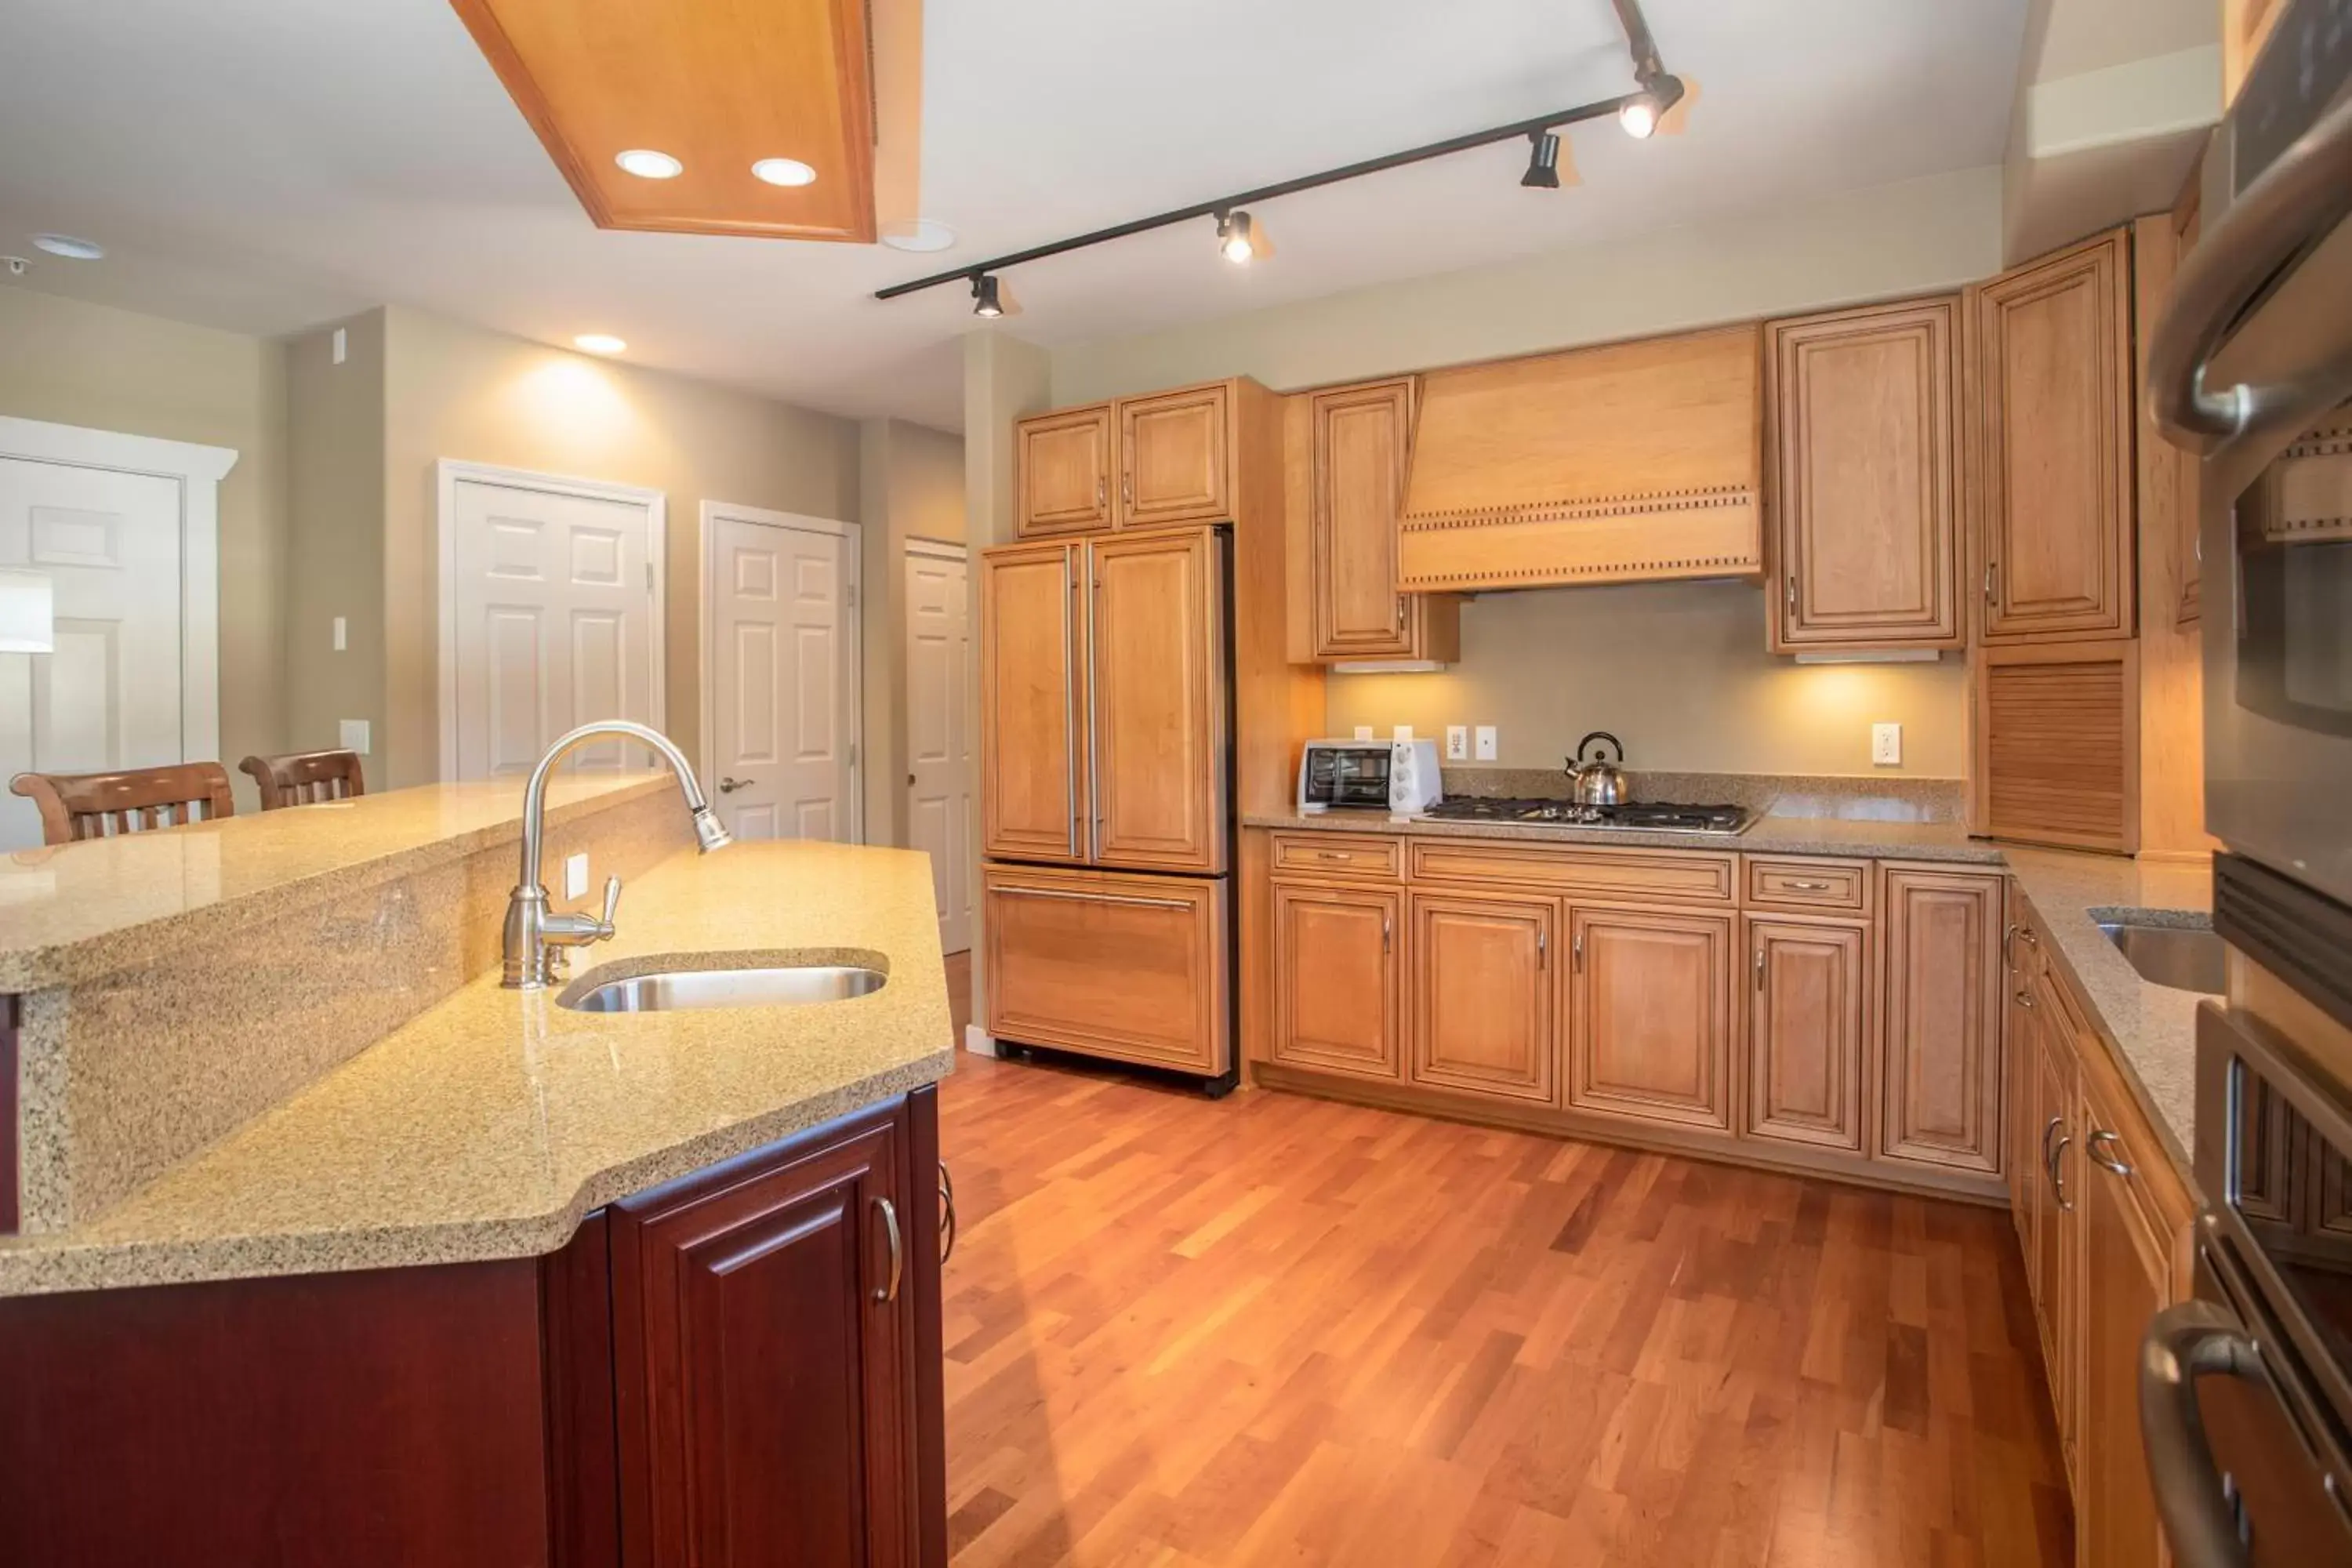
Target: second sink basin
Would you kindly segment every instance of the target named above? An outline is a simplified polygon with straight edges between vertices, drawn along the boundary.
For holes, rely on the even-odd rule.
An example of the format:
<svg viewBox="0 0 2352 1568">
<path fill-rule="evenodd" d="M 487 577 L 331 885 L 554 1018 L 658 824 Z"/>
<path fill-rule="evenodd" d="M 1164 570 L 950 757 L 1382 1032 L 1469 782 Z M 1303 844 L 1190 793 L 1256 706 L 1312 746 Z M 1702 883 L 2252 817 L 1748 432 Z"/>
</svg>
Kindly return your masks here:
<svg viewBox="0 0 2352 1568">
<path fill-rule="evenodd" d="M 2222 940 L 2213 930 L 2103 921 L 2098 927 L 2143 978 L 2168 987 L 2213 994 L 2224 994 L 2225 979 Z"/>
<path fill-rule="evenodd" d="M 845 1000 L 872 994 L 887 984 L 887 974 L 875 968 L 847 964 L 810 964 L 658 971 L 568 989 L 557 998 L 562 1005 L 583 1012 L 618 1013 L 804 1004 Z"/>
</svg>

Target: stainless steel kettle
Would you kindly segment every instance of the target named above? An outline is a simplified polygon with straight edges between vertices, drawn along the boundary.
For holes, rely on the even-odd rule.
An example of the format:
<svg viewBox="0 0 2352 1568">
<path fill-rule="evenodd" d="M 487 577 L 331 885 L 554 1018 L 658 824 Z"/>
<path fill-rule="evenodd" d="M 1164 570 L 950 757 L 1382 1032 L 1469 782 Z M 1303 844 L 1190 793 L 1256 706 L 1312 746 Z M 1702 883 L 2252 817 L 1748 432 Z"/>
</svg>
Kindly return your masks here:
<svg viewBox="0 0 2352 1568">
<path fill-rule="evenodd" d="M 1574 755 L 1566 761 L 1565 769 L 1570 781 L 1572 799 L 1580 805 L 1613 805 L 1624 803 L 1629 793 L 1622 765 L 1624 759 L 1624 747 L 1616 736 L 1601 731 L 1587 734 L 1579 743 Z M 1603 754 L 1588 759 L 1586 753 L 1598 742 L 1605 742 L 1614 752 L 1613 757 Z"/>
</svg>

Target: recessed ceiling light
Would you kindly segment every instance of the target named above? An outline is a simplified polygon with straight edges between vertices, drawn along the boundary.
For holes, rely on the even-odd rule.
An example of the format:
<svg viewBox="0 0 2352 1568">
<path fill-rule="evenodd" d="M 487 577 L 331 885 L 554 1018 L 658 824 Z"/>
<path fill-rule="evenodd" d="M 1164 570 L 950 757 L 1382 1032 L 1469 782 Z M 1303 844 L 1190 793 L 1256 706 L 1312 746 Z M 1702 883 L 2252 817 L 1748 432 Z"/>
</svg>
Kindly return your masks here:
<svg viewBox="0 0 2352 1568">
<path fill-rule="evenodd" d="M 615 354 L 626 350 L 626 342 L 619 337 L 605 333 L 586 333 L 576 336 L 573 341 L 576 347 L 585 352 L 599 354 Z"/>
<path fill-rule="evenodd" d="M 884 226 L 879 237 L 883 244 L 902 251 L 922 253 L 941 251 L 952 247 L 958 238 L 955 231 L 946 224 L 931 219 L 918 218 L 895 222 Z"/>
<path fill-rule="evenodd" d="M 658 151 L 645 149 L 633 149 L 617 153 L 615 162 L 623 171 L 637 177 L 656 180 L 674 178 L 682 173 L 683 163 L 673 156 Z"/>
<path fill-rule="evenodd" d="M 816 170 L 804 163 L 791 158 L 767 158 L 756 162 L 751 169 L 756 178 L 773 185 L 790 187 L 803 186 L 814 183 L 817 177 Z"/>
<path fill-rule="evenodd" d="M 89 240 L 59 234 L 46 233 L 33 236 L 33 244 L 42 251 L 63 258 L 82 260 L 101 259 L 106 254 L 102 247 Z"/>
</svg>

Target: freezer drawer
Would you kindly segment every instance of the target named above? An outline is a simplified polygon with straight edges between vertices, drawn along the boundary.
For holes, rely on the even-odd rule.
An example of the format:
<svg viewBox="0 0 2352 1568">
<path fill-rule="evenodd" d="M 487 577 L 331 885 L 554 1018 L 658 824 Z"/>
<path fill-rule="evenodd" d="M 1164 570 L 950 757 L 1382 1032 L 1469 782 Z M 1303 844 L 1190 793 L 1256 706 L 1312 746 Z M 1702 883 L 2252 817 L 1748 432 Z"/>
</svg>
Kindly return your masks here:
<svg viewBox="0 0 2352 1568">
<path fill-rule="evenodd" d="M 982 878 L 987 1028 L 997 1037 L 1209 1077 L 1222 1075 L 1233 1065 L 1226 880 L 989 864 Z"/>
</svg>

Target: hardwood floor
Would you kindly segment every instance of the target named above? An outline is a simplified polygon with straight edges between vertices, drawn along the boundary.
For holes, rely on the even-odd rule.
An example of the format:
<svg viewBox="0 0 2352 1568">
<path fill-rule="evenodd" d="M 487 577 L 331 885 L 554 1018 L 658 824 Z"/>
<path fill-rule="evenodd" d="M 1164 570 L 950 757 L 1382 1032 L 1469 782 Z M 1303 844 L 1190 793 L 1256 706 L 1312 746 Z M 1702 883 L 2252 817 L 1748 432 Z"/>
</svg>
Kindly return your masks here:
<svg viewBox="0 0 2352 1568">
<path fill-rule="evenodd" d="M 2072 1523 L 2017 1247 L 2005 1213 L 1255 1091 L 1223 1100 L 1056 1068 L 965 1057 L 943 1089 L 944 1147 L 954 1172 L 963 1234 L 945 1276 L 950 1538 L 956 1566 L 1348 1564 L 1376 1568 L 1467 1568 L 1474 1564 L 1834 1565 L 2021 1568 L 2072 1563 Z"/>
</svg>

